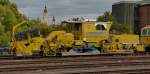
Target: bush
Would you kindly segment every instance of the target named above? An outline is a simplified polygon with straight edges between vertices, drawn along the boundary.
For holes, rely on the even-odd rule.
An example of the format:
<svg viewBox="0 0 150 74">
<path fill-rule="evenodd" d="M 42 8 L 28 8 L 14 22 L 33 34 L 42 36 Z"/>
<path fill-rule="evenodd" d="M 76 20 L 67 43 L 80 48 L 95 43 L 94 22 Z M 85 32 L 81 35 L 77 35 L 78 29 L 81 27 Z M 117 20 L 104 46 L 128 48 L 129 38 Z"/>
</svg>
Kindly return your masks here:
<svg viewBox="0 0 150 74">
<path fill-rule="evenodd" d="M 0 34 L 0 47 L 9 47 L 9 44 L 11 40 L 10 37 L 10 33 L 8 32 L 6 33 L 4 33 Z"/>
<path fill-rule="evenodd" d="M 125 24 L 121 24 L 113 23 L 110 30 L 112 34 L 113 33 L 122 34 L 123 33 L 128 34 L 132 34 L 133 32 L 130 26 L 131 25 Z"/>
</svg>

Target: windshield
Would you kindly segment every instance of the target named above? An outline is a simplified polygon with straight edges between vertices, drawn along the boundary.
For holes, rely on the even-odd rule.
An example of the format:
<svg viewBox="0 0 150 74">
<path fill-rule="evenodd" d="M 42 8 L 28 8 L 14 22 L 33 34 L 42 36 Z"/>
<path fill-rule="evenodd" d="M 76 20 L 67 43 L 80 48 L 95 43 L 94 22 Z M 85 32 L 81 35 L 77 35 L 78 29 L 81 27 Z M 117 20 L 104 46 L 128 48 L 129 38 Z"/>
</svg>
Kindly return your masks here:
<svg viewBox="0 0 150 74">
<path fill-rule="evenodd" d="M 142 36 L 150 36 L 150 29 L 144 29 L 142 32 Z"/>
<path fill-rule="evenodd" d="M 27 33 L 26 32 L 22 32 L 17 34 L 16 33 L 15 37 L 17 41 L 20 41 L 28 39 L 27 38 Z"/>
<path fill-rule="evenodd" d="M 15 35 L 16 40 L 19 41 L 27 40 L 28 39 L 28 35 L 30 35 L 31 38 L 38 37 L 40 36 L 40 32 L 37 30 L 29 30 L 31 31 L 27 31 L 21 32 Z"/>
<path fill-rule="evenodd" d="M 40 35 L 40 31 L 36 30 L 31 30 L 29 33 L 31 37 L 39 37 Z"/>
</svg>

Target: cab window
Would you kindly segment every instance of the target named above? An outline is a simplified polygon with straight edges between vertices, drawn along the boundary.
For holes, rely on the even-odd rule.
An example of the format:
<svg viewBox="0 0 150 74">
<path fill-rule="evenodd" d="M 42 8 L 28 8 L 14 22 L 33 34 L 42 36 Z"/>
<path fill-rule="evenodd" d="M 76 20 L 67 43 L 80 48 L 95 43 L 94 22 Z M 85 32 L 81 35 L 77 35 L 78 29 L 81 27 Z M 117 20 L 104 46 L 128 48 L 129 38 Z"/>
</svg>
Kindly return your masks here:
<svg viewBox="0 0 150 74">
<path fill-rule="evenodd" d="M 23 32 L 16 34 L 15 37 L 17 41 L 22 41 L 27 39 L 27 33 L 26 32 Z"/>
<path fill-rule="evenodd" d="M 148 36 L 150 36 L 150 29 L 148 29 Z"/>
<path fill-rule="evenodd" d="M 103 26 L 105 25 L 99 24 L 96 25 L 96 30 L 105 30 L 107 29 Z"/>
<path fill-rule="evenodd" d="M 146 29 L 142 31 L 142 36 L 147 36 L 147 29 Z"/>
<path fill-rule="evenodd" d="M 29 33 L 31 37 L 39 37 L 40 36 L 40 32 L 37 30 L 31 30 Z"/>
</svg>

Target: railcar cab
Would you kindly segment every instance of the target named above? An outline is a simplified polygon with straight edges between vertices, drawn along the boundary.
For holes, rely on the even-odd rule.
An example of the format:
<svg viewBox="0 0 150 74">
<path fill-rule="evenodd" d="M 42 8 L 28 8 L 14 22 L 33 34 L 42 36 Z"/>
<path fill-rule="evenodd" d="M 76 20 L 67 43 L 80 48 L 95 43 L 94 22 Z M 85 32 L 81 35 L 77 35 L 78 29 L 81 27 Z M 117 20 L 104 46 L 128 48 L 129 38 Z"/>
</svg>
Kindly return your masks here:
<svg viewBox="0 0 150 74">
<path fill-rule="evenodd" d="M 21 56 L 28 56 L 26 55 L 30 56 L 29 55 L 39 54 L 40 49 L 40 45 L 43 43 L 41 42 L 45 40 L 41 37 L 41 36 L 40 32 L 36 29 L 33 29 L 31 30 L 20 32 L 16 34 L 15 35 L 15 40 L 16 41 L 12 42 L 13 50 L 14 53 L 15 51 L 14 55 Z"/>
<path fill-rule="evenodd" d="M 111 26 L 111 22 L 103 22 L 87 21 L 66 21 L 67 25 L 66 23 L 67 28 L 67 32 L 72 33 L 74 36 L 75 41 L 75 45 L 80 45 L 78 46 L 82 45 L 86 45 L 84 44 L 91 46 L 100 47 L 100 43 L 102 40 L 106 40 L 108 39 L 109 31 Z"/>
<path fill-rule="evenodd" d="M 150 26 L 148 27 L 144 27 L 141 32 L 141 36 L 150 36 Z"/>
<path fill-rule="evenodd" d="M 72 33 L 74 36 L 75 40 L 79 40 L 82 39 L 82 32 L 83 34 L 82 27 L 83 23 L 80 21 L 67 21 L 65 22 L 67 27 L 66 31 L 69 33 Z"/>
<path fill-rule="evenodd" d="M 142 28 L 141 33 L 141 44 L 142 42 L 145 46 L 145 50 L 146 52 L 150 52 L 150 26 L 149 26 Z"/>
<path fill-rule="evenodd" d="M 70 32 L 74 34 L 75 40 L 80 40 L 88 42 L 88 44 L 92 45 L 96 45 L 97 46 L 96 44 L 102 40 L 107 39 L 108 39 L 109 29 L 110 31 L 111 23 L 109 22 L 102 22 L 88 21 L 69 21 L 67 27 L 67 29 L 68 27 L 67 32 Z"/>
</svg>

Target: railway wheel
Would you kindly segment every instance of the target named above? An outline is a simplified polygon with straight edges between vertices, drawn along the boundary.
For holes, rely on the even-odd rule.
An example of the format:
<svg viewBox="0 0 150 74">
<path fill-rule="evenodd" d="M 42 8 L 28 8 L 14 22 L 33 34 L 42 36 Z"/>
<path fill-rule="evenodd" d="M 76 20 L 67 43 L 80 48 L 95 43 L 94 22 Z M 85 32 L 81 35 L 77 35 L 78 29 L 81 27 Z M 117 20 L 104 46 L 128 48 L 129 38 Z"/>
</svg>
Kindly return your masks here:
<svg viewBox="0 0 150 74">
<path fill-rule="evenodd" d="M 150 53 L 150 45 L 149 45 L 145 47 L 145 51 L 146 53 Z"/>
<path fill-rule="evenodd" d="M 56 53 L 57 58 L 58 57 L 61 57 L 62 55 L 62 53 Z"/>
</svg>

